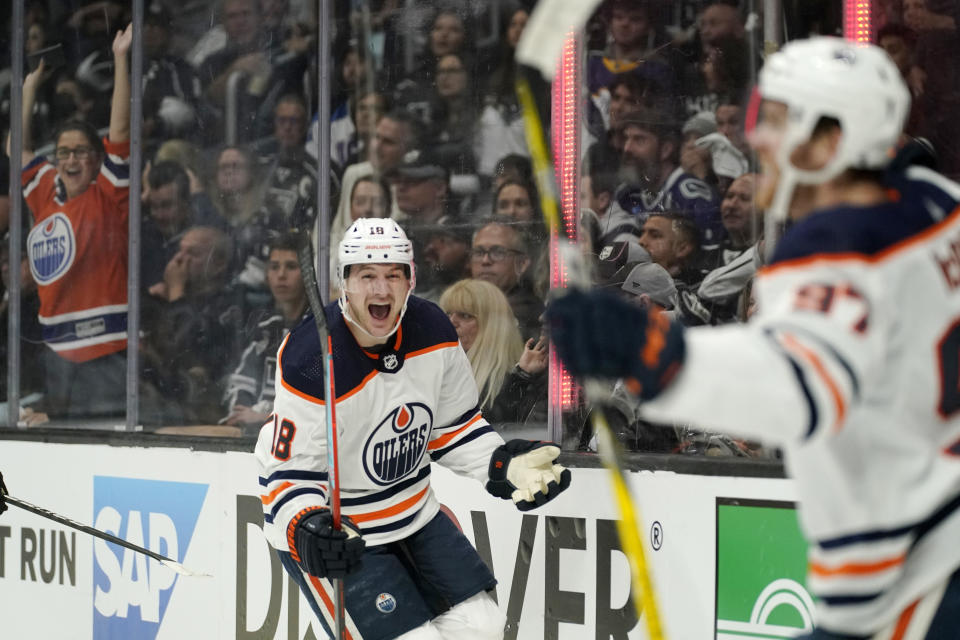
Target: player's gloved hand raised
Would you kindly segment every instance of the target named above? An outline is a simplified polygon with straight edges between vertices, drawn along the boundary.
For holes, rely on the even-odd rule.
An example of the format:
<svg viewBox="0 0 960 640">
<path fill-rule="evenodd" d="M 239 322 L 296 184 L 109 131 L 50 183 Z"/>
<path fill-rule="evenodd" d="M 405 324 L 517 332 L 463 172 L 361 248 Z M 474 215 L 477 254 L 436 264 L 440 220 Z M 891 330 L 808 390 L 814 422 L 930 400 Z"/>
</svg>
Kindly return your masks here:
<svg viewBox="0 0 960 640">
<path fill-rule="evenodd" d="M 492 454 L 488 472 L 489 480 L 486 485 L 487 491 L 493 495 L 505 499 L 512 499 L 519 510 L 526 511 L 537 507 L 552 499 L 569 486 L 571 479 L 571 472 L 562 466 L 554 463 L 560 452 L 560 448 L 552 443 L 514 439 L 499 447 Z"/>
<path fill-rule="evenodd" d="M 293 529 L 294 558 L 307 573 L 316 577 L 324 577 L 332 579 L 341 579 L 360 567 L 365 545 L 358 526 L 347 516 L 341 516 L 341 530 L 334 529 L 332 513 L 326 507 L 306 512 L 292 521 L 288 530 Z M 292 538 L 288 532 L 288 540 Z"/>
<path fill-rule="evenodd" d="M 685 343 L 682 324 L 670 321 L 666 315 L 653 309 L 645 309 L 625 301 L 609 292 L 599 290 L 587 292 L 572 290 L 550 303 L 545 314 L 552 340 L 562 361 L 574 375 L 604 378 L 624 378 L 626 388 L 647 401 L 667 387 L 681 368 L 685 353 Z"/>
</svg>

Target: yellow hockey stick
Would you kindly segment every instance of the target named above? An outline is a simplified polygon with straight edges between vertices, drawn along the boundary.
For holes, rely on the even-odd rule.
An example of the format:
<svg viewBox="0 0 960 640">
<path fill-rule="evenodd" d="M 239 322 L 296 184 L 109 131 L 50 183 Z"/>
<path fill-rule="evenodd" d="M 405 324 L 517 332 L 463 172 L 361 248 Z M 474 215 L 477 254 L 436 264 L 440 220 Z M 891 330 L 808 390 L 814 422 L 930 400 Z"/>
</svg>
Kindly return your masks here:
<svg viewBox="0 0 960 640">
<path fill-rule="evenodd" d="M 641 535 L 642 524 L 631 496 L 621 461 L 620 447 L 610 429 L 603 410 L 592 411 L 592 424 L 598 439 L 598 448 L 601 460 L 611 477 L 615 504 L 621 517 L 616 522 L 622 550 L 626 556 L 631 570 L 631 593 L 637 615 L 645 619 L 649 640 L 665 640 Z M 569 268 L 572 286 L 587 287 L 589 283 L 581 252 L 561 231 L 560 216 L 553 179 L 552 165 L 535 100 L 527 79 L 519 72 L 516 89 L 524 121 L 526 138 L 540 195 L 542 212 L 551 235 L 556 234 L 561 257 Z M 586 379 L 584 386 L 587 397 L 602 404 L 603 390 L 598 393 L 599 383 Z"/>
</svg>

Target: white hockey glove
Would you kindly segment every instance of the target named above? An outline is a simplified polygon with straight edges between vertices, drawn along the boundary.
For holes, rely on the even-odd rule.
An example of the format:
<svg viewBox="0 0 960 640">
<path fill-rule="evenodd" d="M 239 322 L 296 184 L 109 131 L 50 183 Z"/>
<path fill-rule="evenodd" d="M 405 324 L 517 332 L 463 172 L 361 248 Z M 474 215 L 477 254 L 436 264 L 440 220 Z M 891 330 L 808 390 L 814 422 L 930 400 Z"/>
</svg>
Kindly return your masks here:
<svg viewBox="0 0 960 640">
<path fill-rule="evenodd" d="M 514 439 L 499 447 L 492 454 L 488 473 L 489 479 L 486 485 L 487 491 L 496 497 L 513 500 L 519 510 L 524 511 L 533 509 L 549 501 L 569 486 L 571 479 L 571 472 L 562 466 L 554 463 L 560 452 L 560 448 L 552 443 Z"/>
</svg>

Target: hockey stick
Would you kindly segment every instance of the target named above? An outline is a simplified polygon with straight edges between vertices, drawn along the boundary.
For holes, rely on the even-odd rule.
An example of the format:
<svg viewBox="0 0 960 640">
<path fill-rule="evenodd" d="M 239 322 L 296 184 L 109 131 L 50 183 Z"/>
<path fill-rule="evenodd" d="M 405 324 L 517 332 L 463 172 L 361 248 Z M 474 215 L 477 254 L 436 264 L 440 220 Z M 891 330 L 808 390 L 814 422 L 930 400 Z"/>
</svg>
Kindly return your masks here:
<svg viewBox="0 0 960 640">
<path fill-rule="evenodd" d="M 325 386 L 325 395 L 328 480 L 328 498 L 335 530 L 341 529 L 338 452 L 335 404 L 335 390 L 333 366 L 332 340 L 328 332 L 324 310 L 320 300 L 311 242 L 307 233 L 301 233 L 301 245 L 298 255 L 303 283 L 318 335 L 321 353 L 324 362 L 323 371 Z M 345 593 L 342 579 L 333 579 L 334 637 L 338 640 L 345 638 Z"/>
<path fill-rule="evenodd" d="M 644 614 L 649 640 L 663 640 L 664 636 L 658 608 L 640 533 L 642 524 L 630 493 L 621 458 L 620 447 L 612 433 L 602 408 L 604 392 L 598 381 L 584 380 L 583 385 L 587 398 L 599 404 L 592 414 L 592 425 L 597 436 L 601 461 L 611 476 L 615 503 L 620 513 L 617 526 L 623 552 L 627 558 L 631 571 L 631 591 L 634 607 L 638 617 Z M 526 137 L 540 194 L 542 211 L 551 236 L 557 238 L 560 257 L 566 267 L 569 280 L 568 286 L 581 288 L 590 286 L 589 276 L 580 249 L 561 231 L 559 207 L 556 200 L 552 166 L 534 96 L 522 71 L 518 74 L 516 91 L 522 112 Z"/>
<path fill-rule="evenodd" d="M 43 517 L 134 551 L 150 557 L 158 561 L 163 565 L 182 575 L 198 577 L 211 577 L 210 574 L 197 572 L 188 569 L 181 564 L 169 558 L 129 542 L 113 535 L 89 526 L 84 525 L 20 499 L 13 497 L 8 494 L 2 494 L 2 501 Z"/>
</svg>

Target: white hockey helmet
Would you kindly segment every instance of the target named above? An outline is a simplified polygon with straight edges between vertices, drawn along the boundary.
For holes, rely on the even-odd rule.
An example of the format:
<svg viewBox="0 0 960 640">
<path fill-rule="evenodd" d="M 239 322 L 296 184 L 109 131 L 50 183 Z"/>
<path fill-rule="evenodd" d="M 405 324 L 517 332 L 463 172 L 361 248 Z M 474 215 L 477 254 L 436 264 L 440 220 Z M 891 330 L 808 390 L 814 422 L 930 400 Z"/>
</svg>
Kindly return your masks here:
<svg viewBox="0 0 960 640">
<path fill-rule="evenodd" d="M 398 263 L 409 267 L 411 281 L 415 279 L 415 274 L 412 244 L 401 227 L 392 219 L 362 218 L 356 220 L 345 233 L 338 247 L 338 277 L 342 288 L 347 276 L 347 267 L 357 264 Z"/>
<path fill-rule="evenodd" d="M 908 115 L 910 107 L 910 94 L 897 67 L 882 48 L 873 45 L 857 43 L 834 37 L 815 37 L 789 43 L 768 58 L 760 72 L 758 90 L 759 98 L 784 103 L 788 109 L 788 122 L 776 160 L 782 178 L 770 212 L 782 220 L 785 216 L 795 184 L 820 184 L 851 168 L 880 169 L 889 162 Z M 818 122 L 825 116 L 839 121 L 842 134 L 836 154 L 826 166 L 816 171 L 801 170 L 791 164 L 790 157 L 797 146 L 809 140 Z"/>
<path fill-rule="evenodd" d="M 346 281 L 349 267 L 358 264 L 400 264 L 407 267 L 410 283 L 406 298 L 398 316 L 397 323 L 391 333 L 398 327 L 406 310 L 406 302 L 416 283 L 413 246 L 403 230 L 395 220 L 387 218 L 363 218 L 355 220 L 345 233 L 338 247 L 338 282 L 340 290 L 339 305 L 346 319 L 366 333 L 350 316 L 347 301 Z"/>
</svg>

